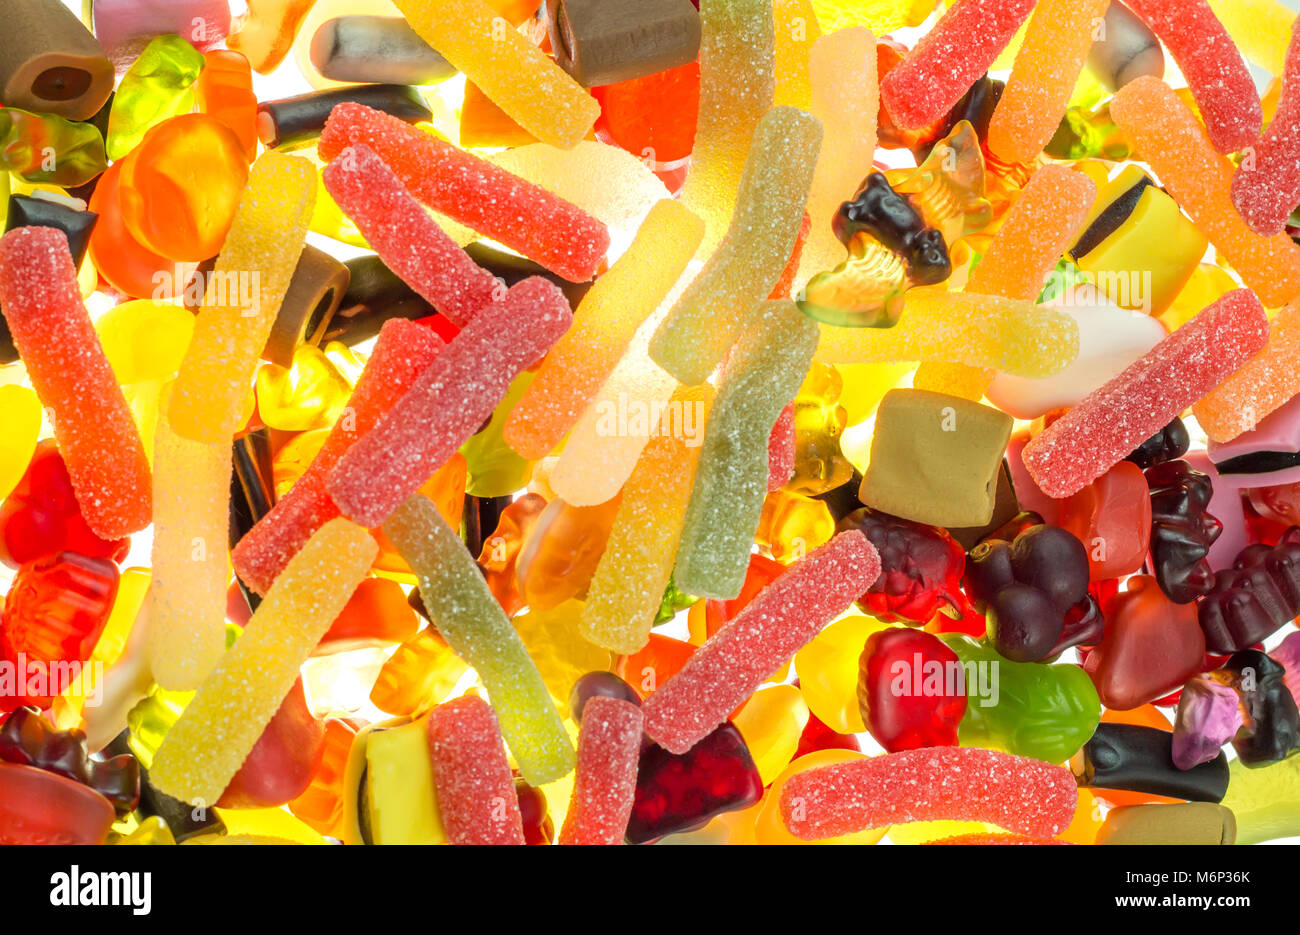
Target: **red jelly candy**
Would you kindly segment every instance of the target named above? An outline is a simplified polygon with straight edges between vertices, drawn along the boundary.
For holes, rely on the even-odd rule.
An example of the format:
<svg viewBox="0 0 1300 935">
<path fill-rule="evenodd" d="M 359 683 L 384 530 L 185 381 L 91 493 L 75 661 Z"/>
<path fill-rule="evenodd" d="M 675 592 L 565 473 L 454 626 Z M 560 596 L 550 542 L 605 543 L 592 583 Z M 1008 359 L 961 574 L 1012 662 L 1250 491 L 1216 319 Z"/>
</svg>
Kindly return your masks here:
<svg viewBox="0 0 1300 935">
<path fill-rule="evenodd" d="M 1119 577 L 1137 572 L 1145 561 L 1151 535 L 1151 506 L 1149 489 L 1143 472 L 1137 465 L 1127 461 L 1122 461 L 1095 481 L 1061 503 L 1059 523 L 1083 543 L 1088 553 L 1090 577 L 1093 581 Z"/>
<path fill-rule="evenodd" d="M 72 780 L 35 767 L 0 762 L 0 845 L 33 844 L 103 844 L 115 818 L 114 808 L 106 798 L 88 787 Z"/>
<path fill-rule="evenodd" d="M 590 89 L 603 109 L 595 127 L 598 137 L 617 145 L 641 159 L 653 168 L 681 160 L 690 155 L 694 143 L 699 97 L 699 62 L 692 62 L 675 68 L 628 81 Z"/>
<path fill-rule="evenodd" d="M 967 702 L 963 682 L 959 683 L 955 675 L 962 671 L 960 661 L 952 649 L 931 633 L 911 629 L 891 629 L 875 633 L 868 639 L 861 657 L 858 691 L 859 704 L 864 721 L 873 737 L 889 752 L 936 746 L 952 746 L 958 744 L 958 727 L 965 713 Z"/>
</svg>

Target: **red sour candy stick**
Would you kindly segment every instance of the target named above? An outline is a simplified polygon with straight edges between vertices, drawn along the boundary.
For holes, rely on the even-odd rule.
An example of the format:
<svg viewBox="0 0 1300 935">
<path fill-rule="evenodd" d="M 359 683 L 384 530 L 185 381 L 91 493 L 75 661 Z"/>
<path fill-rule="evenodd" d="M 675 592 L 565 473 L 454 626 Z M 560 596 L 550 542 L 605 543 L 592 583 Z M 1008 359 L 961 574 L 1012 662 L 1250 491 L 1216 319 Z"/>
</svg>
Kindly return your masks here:
<svg viewBox="0 0 1300 935">
<path fill-rule="evenodd" d="M 428 717 L 427 734 L 438 804 L 449 843 L 455 845 L 525 845 L 522 818 L 496 715 L 484 700 L 475 696 L 462 696 L 434 709 Z"/>
<path fill-rule="evenodd" d="M 137 427 L 81 298 L 66 234 L 54 228 L 22 226 L 0 237 L 0 305 L 40 401 L 54 412 L 54 432 L 83 515 L 92 532 L 110 541 L 142 529 L 150 523 L 152 504 L 151 474 Z"/>
<path fill-rule="evenodd" d="M 831 620 L 847 609 L 858 596 L 865 593 L 880 573 L 880 559 L 875 549 L 861 532 L 844 531 L 778 576 L 737 615 L 693 653 L 682 668 L 649 697 L 645 704 L 646 734 L 670 752 L 682 755 L 727 719 L 729 715 Z"/>
<path fill-rule="evenodd" d="M 1033 759 L 978 748 L 956 747 L 927 747 L 812 769 L 789 778 L 781 793 L 780 806 L 783 823 L 792 834 L 804 840 L 823 839 L 899 823 L 936 820 L 987 821 L 1009 831 L 1039 837 L 1053 837 L 1070 825 L 1077 803 L 1077 785 L 1069 769 Z"/>
<path fill-rule="evenodd" d="M 1129 5 L 1151 28 L 1169 49 L 1188 83 L 1215 148 L 1224 153 L 1234 152 L 1254 143 L 1259 136 L 1262 123 L 1262 109 L 1255 85 L 1243 58 L 1224 27 L 1204 0 L 1130 0 Z"/>
<path fill-rule="evenodd" d="M 551 282 L 534 276 L 513 286 L 502 301 L 482 309 L 443 351 L 409 391 L 384 417 L 344 455 L 330 476 L 326 487 L 343 514 L 363 526 L 377 527 L 436 471 L 490 416 L 519 372 L 538 361 L 569 327 L 573 316 L 564 295 Z"/>
<path fill-rule="evenodd" d="M 404 319 L 392 319 L 384 323 L 372 352 L 350 398 L 344 418 L 335 423 L 319 452 L 291 490 L 239 540 L 231 555 L 234 568 L 242 580 L 258 594 L 265 595 L 278 575 L 318 528 L 340 514 L 325 485 L 330 472 L 357 439 L 368 433 L 429 367 L 445 345 L 431 329 Z"/>
<path fill-rule="evenodd" d="M 622 699 L 598 696 L 590 699 L 583 707 L 577 754 L 576 779 L 569 806 L 559 838 L 559 844 L 615 845 L 623 842 L 635 798 L 644 716 L 640 707 Z"/>
<path fill-rule="evenodd" d="M 1242 289 L 1227 293 L 1045 429 L 1026 446 L 1021 456 L 1032 478 L 1044 492 L 1055 499 L 1071 496 L 1115 465 L 1162 427 L 1221 383 L 1267 344 L 1269 325 L 1262 306 L 1252 291 Z"/>
<path fill-rule="evenodd" d="M 942 118 L 987 70 L 1010 41 L 1035 5 L 1035 0 L 963 0 L 951 7 L 935 25 L 882 81 L 880 91 L 882 100 L 892 121 L 901 129 L 921 129 Z"/>
<path fill-rule="evenodd" d="M 605 225 L 569 202 L 486 161 L 387 114 L 353 103 L 336 105 L 319 139 L 319 155 L 329 161 L 349 146 L 363 143 L 373 149 L 420 201 L 451 219 L 511 248 L 570 281 L 581 282 L 593 278 L 611 242 Z"/>
<path fill-rule="evenodd" d="M 1234 205 L 1253 230 L 1262 235 L 1277 234 L 1283 230 L 1289 216 L 1300 202 L 1300 28 L 1293 29 L 1286 57 L 1281 96 L 1276 111 L 1263 136 L 1244 160 L 1233 177 L 1231 191 Z"/>
<path fill-rule="evenodd" d="M 353 220 L 373 250 L 393 272 L 457 326 L 464 326 L 477 311 L 494 299 L 496 290 L 505 291 L 492 274 L 477 265 L 446 233 L 369 147 L 361 144 L 345 150 L 324 169 L 323 183 L 342 211 Z"/>
</svg>

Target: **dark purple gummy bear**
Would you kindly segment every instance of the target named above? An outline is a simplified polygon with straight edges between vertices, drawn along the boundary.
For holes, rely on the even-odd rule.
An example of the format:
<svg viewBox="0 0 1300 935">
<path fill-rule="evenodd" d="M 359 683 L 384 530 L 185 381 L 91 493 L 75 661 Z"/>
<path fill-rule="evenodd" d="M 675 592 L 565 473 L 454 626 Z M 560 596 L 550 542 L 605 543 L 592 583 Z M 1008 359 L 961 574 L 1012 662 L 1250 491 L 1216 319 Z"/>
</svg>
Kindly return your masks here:
<svg viewBox="0 0 1300 935">
<path fill-rule="evenodd" d="M 60 731 L 48 724 L 34 706 L 16 709 L 0 726 L 0 761 L 35 767 L 64 777 L 87 786 L 105 797 L 113 806 L 119 818 L 136 809 L 140 793 L 139 767 L 135 757 L 129 754 L 119 755 L 106 760 L 96 760 L 90 757 L 85 734 L 79 729 Z"/>
<path fill-rule="evenodd" d="M 1234 653 L 1261 641 L 1300 614 L 1300 527 L 1293 526 L 1284 533 L 1274 547 L 1258 544 L 1248 546 L 1239 553 L 1231 569 L 1223 569 L 1215 575 L 1212 589 L 1198 605 L 1198 619 L 1205 636 L 1209 652 L 1219 655 Z"/>
<path fill-rule="evenodd" d="M 622 679 L 613 673 L 601 671 L 594 671 L 585 674 L 575 681 L 568 699 L 571 713 L 574 721 L 580 724 L 582 711 L 588 701 L 595 697 L 601 696 L 626 701 L 640 707 L 641 699 L 635 690 Z"/>
<path fill-rule="evenodd" d="M 1285 681 L 1286 671 L 1284 666 L 1261 651 L 1249 649 L 1234 654 L 1222 668 L 1230 674 L 1241 701 L 1245 722 L 1231 742 L 1243 764 L 1252 767 L 1265 765 L 1285 759 L 1300 743 L 1300 711 Z"/>
<path fill-rule="evenodd" d="M 1144 471 L 1155 465 L 1181 458 L 1188 450 L 1190 446 L 1189 434 L 1180 418 L 1175 417 L 1171 422 L 1145 441 L 1124 459 L 1135 464 Z"/>
<path fill-rule="evenodd" d="M 672 754 L 656 744 L 650 744 L 642 751 L 633 806 L 625 838 L 631 844 L 649 843 L 664 836 L 701 828 L 715 815 L 749 807 L 761 798 L 763 791 L 762 781 L 740 732 L 731 723 L 724 723 L 684 754 Z"/>
<path fill-rule="evenodd" d="M 1158 584 L 1166 596 L 1175 603 L 1189 603 L 1210 592 L 1215 584 L 1215 577 L 1207 559 L 1209 548 L 1222 532 L 1222 524 L 1206 510 L 1213 492 L 1209 476 L 1195 470 L 1185 461 L 1175 460 L 1156 465 L 1144 472 L 1151 493 L 1152 531 L 1150 539 L 1150 563 Z"/>
</svg>

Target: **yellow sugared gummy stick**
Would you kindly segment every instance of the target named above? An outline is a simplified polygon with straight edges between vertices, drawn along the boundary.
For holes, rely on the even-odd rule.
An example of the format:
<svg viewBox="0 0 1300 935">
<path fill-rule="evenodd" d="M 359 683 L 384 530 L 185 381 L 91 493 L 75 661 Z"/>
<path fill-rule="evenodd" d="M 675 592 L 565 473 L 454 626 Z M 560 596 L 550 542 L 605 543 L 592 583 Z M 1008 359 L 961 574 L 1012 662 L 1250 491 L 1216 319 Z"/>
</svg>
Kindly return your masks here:
<svg viewBox="0 0 1300 935">
<path fill-rule="evenodd" d="M 262 154 L 250 169 L 249 180 L 213 272 L 209 274 L 203 305 L 196 319 L 194 334 L 178 372 L 167 413 L 173 431 L 187 439 L 212 444 L 227 444 L 237 428 L 257 363 L 284 298 L 301 253 L 315 202 L 317 187 L 315 168 L 305 159 L 272 151 Z"/>
<path fill-rule="evenodd" d="M 600 105 L 580 85 L 503 18 L 484 0 L 394 0 L 394 4 L 418 35 L 444 57 L 512 119 L 539 141 L 567 150 L 587 136 L 600 112 Z"/>
<path fill-rule="evenodd" d="M 691 165 L 681 196 L 684 204 L 707 223 L 702 250 L 706 256 L 715 249 L 728 229 L 755 127 L 773 105 L 775 91 L 774 22 L 772 0 L 701 0 L 700 93 L 696 133 Z"/>
<path fill-rule="evenodd" d="M 680 387 L 673 395 L 655 436 L 647 446 L 623 489 L 622 500 L 603 553 L 589 587 L 579 630 L 588 641 L 617 653 L 632 654 L 645 647 L 672 571 L 692 488 L 707 415 L 714 393 L 708 384 L 695 387 Z"/>
<path fill-rule="evenodd" d="M 526 392 L 510 414 L 503 431 L 506 442 L 526 459 L 538 460 L 546 456 L 576 424 L 629 347 L 636 331 L 668 294 L 694 256 L 703 235 L 703 222 L 677 201 L 667 198 L 653 206 L 627 252 L 595 283 L 574 312 L 574 324 L 547 355 Z"/>
<path fill-rule="evenodd" d="M 154 524 L 152 547 L 152 576 L 146 606 L 149 617 L 149 657 L 154 679 L 165 689 L 183 691 L 196 690 L 225 650 L 225 618 L 228 571 L 229 498 L 232 455 L 230 443 L 205 444 L 181 437 L 171 430 L 164 413 L 159 414 L 156 433 L 153 480 Z"/>
<path fill-rule="evenodd" d="M 218 800 L 291 689 L 303 666 L 367 573 L 379 550 L 370 532 L 342 518 L 334 518 L 319 529 L 279 575 L 232 648 L 224 654 L 166 736 L 154 757 L 150 775 L 153 785 L 174 798 L 210 807 Z"/>
<path fill-rule="evenodd" d="M 811 101 L 810 52 L 822 33 L 811 0 L 773 0 L 775 85 L 774 103 L 809 110 Z"/>
</svg>

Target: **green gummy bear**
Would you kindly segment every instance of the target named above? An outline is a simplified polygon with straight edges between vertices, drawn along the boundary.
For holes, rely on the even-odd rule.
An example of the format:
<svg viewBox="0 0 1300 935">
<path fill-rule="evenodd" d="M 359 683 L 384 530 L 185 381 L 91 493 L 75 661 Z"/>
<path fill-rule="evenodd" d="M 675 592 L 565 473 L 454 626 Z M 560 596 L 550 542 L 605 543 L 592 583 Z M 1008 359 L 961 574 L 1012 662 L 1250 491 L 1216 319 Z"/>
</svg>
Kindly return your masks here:
<svg viewBox="0 0 1300 935">
<path fill-rule="evenodd" d="M 1094 684 L 1081 667 L 1071 664 L 1051 665 L 1008 661 L 990 646 L 960 634 L 944 634 L 939 637 L 956 653 L 968 672 L 968 700 L 966 712 L 958 729 L 961 745 L 993 748 L 1051 763 L 1064 763 L 1090 739 L 1100 720 L 1101 706 Z M 983 681 L 976 684 L 982 692 L 997 685 L 996 703 L 986 707 L 970 685 L 971 663 Z"/>
<path fill-rule="evenodd" d="M 109 157 L 115 161 L 124 157 L 139 144 L 149 129 L 167 119 L 190 112 L 194 105 L 194 86 L 205 63 L 203 55 L 181 36 L 170 34 L 155 37 L 125 74 L 113 99 L 108 122 L 107 149 Z"/>
<path fill-rule="evenodd" d="M 0 108 L 0 172 L 12 172 L 33 183 L 48 183 L 66 187 L 80 186 L 101 174 L 107 166 L 104 140 L 99 130 L 90 123 L 73 122 L 56 115 L 38 114 L 15 108 Z"/>
</svg>

